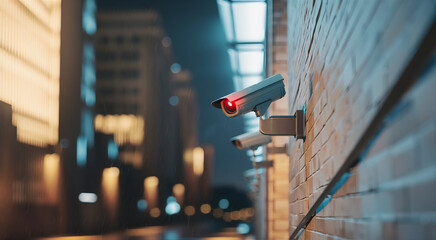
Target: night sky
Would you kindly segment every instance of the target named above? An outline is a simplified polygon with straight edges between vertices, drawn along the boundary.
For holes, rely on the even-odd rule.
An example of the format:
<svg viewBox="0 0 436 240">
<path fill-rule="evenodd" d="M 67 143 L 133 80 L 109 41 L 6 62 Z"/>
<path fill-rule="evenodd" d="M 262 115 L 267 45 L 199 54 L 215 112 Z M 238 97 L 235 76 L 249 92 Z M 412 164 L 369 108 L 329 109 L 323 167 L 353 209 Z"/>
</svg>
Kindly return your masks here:
<svg viewBox="0 0 436 240">
<path fill-rule="evenodd" d="M 232 146 L 228 139 L 232 137 L 243 133 L 243 119 L 239 117 L 231 119 L 226 117 L 220 110 L 211 107 L 210 103 L 217 98 L 234 91 L 224 31 L 219 18 L 216 0 L 156 0 L 152 1 L 142 0 L 98 0 L 98 10 L 154 9 L 161 14 L 163 27 L 172 41 L 174 54 L 177 62 L 184 68 L 192 72 L 193 76 L 193 84 L 197 91 L 199 103 L 199 144 L 209 144 L 215 145 L 215 161 L 213 181 L 214 186 L 229 185 L 242 189 L 248 185 L 243 178 L 243 172 L 251 167 L 251 163 L 246 155 L 245 151 L 241 151 Z"/>
</svg>

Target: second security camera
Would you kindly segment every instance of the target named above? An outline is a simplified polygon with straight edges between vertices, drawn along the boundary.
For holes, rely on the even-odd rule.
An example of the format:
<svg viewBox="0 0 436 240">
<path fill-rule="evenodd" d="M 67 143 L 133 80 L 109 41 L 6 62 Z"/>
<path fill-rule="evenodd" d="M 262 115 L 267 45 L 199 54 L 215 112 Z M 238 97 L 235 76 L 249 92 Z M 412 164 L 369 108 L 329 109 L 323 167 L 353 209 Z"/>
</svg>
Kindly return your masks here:
<svg viewBox="0 0 436 240">
<path fill-rule="evenodd" d="M 260 146 L 267 144 L 271 142 L 271 137 L 267 135 L 264 135 L 258 132 L 252 132 L 248 133 L 242 134 L 232 138 L 230 141 L 239 149 L 256 149 Z"/>
<path fill-rule="evenodd" d="M 258 117 L 263 116 L 271 103 L 276 100 L 282 98 L 286 93 L 283 81 L 285 79 L 279 74 L 277 74 L 264 80 L 256 84 L 218 99 L 212 102 L 212 106 L 217 108 L 221 108 L 225 115 L 229 117 L 234 117 L 240 115 L 245 114 L 251 111 L 254 111 Z"/>
</svg>

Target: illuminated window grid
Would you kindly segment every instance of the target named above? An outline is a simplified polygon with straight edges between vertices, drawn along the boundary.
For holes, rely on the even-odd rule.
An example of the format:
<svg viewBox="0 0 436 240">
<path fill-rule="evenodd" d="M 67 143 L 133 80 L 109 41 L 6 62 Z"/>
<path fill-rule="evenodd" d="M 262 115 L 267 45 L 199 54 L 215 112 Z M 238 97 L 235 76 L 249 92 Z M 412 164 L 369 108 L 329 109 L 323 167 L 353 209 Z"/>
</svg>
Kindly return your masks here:
<svg viewBox="0 0 436 240">
<path fill-rule="evenodd" d="M 9 1 L 0 4 L 0 100 L 12 105 L 13 111 L 13 124 L 17 126 L 18 141 L 38 146 L 44 146 L 48 144 L 56 144 L 58 139 L 59 91 L 60 49 L 60 28 L 61 0 L 31 0 Z"/>
<path fill-rule="evenodd" d="M 94 122 L 96 131 L 114 135 L 114 139 L 118 146 L 129 144 L 138 146 L 142 144 L 144 136 L 144 120 L 142 116 L 128 115 L 100 115 L 100 114 L 95 117 Z"/>
</svg>

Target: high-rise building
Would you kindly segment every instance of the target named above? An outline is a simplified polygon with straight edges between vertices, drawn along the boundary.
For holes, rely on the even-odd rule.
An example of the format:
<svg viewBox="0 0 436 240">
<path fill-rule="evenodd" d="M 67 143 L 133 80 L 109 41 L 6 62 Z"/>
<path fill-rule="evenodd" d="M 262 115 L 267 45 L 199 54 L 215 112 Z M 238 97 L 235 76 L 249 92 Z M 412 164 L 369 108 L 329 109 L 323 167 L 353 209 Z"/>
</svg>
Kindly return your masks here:
<svg viewBox="0 0 436 240">
<path fill-rule="evenodd" d="M 195 204 L 204 203 L 210 200 L 211 196 L 211 181 L 213 169 L 213 160 L 214 150 L 213 146 L 208 145 L 204 146 L 198 146 L 198 135 L 197 130 L 198 116 L 197 95 L 195 90 L 192 85 L 192 75 L 187 69 L 181 69 L 180 71 L 176 71 L 172 76 L 172 80 L 175 85 L 175 96 L 177 99 L 177 103 L 179 112 L 181 128 L 180 134 L 181 136 L 181 145 L 183 152 L 184 161 L 183 166 L 185 190 L 185 198 L 187 204 Z"/>
<path fill-rule="evenodd" d="M 20 238 L 45 234 L 58 232 L 61 220 L 59 216 L 60 202 L 60 159 L 55 147 L 58 143 L 59 125 L 60 46 L 61 14 L 61 0 L 42 0 L 40 1 L 3 1 L 0 5 L 0 94 L 1 110 L 0 131 L 1 147 L 0 154 L 1 176 L 1 191 L 0 206 L 5 207 L 0 220 L 0 231 L 3 237 L 10 238 Z M 39 216 L 44 216 L 44 219 L 35 220 Z"/>
<path fill-rule="evenodd" d="M 175 72 L 172 76 L 172 80 L 175 85 L 175 97 L 177 97 L 177 103 L 179 111 L 181 128 L 182 146 L 184 150 L 198 146 L 198 134 L 197 130 L 198 122 L 198 107 L 197 102 L 198 102 L 196 90 L 192 87 L 192 76 L 191 72 L 185 69 L 181 69 Z"/>
<path fill-rule="evenodd" d="M 151 200 L 146 195 L 157 195 L 155 207 L 165 203 L 166 198 L 172 194 L 172 186 L 181 182 L 182 174 L 182 150 L 180 146 L 180 126 L 177 106 L 171 103 L 174 89 L 170 70 L 173 60 L 171 41 L 165 34 L 161 26 L 159 15 L 155 11 L 147 10 L 136 11 L 99 11 L 97 15 L 98 29 L 95 40 L 97 81 L 96 82 L 96 114 L 94 122 L 95 130 L 105 134 L 112 134 L 119 151 L 118 158 L 122 166 L 133 167 L 135 174 L 135 179 L 142 177 L 141 183 L 143 187 L 139 189 L 134 188 L 132 183 L 124 184 L 127 178 L 123 178 L 123 169 L 120 173 L 120 189 L 122 197 L 121 201 L 134 198 L 138 201 Z M 127 194 L 123 186 L 131 188 L 130 192 L 137 191 L 144 191 L 143 199 L 135 195 L 129 197 L 122 195 Z M 146 179 L 153 179 L 153 194 L 147 184 Z M 123 203 L 124 206 L 132 203 Z M 126 215 L 125 211 L 120 213 Z"/>
<path fill-rule="evenodd" d="M 159 131 L 162 127 L 160 123 L 167 121 L 162 116 L 168 117 L 169 100 L 171 88 L 169 80 L 169 67 L 171 56 L 161 42 L 164 38 L 163 31 L 159 23 L 159 17 L 157 13 L 152 11 L 128 11 L 124 12 L 98 12 L 97 50 L 97 96 L 95 126 L 97 131 L 113 134 L 116 142 L 120 147 L 120 158 L 122 162 L 131 164 L 140 169 L 146 163 L 148 170 L 153 164 L 153 169 L 158 156 L 158 139 L 162 138 Z"/>
<path fill-rule="evenodd" d="M 61 0 L 53 0 L 49 1 L 4 1 L 0 6 L 0 100 L 12 105 L 13 123 L 17 128 L 17 136 L 19 141 L 30 145 L 43 147 L 57 144 L 58 139 L 59 111 L 59 81 Z"/>
<path fill-rule="evenodd" d="M 13 170 L 13 161 L 16 157 L 16 128 L 12 126 L 12 109 L 10 105 L 0 101 L 0 125 L 1 129 L 0 140 L 0 152 L 1 156 L 0 161 L 0 210 L 1 214 L 0 217 L 0 231 L 7 236 L 11 236 L 12 234 L 10 230 L 13 224 L 11 220 L 13 215 L 13 202 L 12 198 L 13 192 L 12 186 L 14 181 Z"/>
</svg>

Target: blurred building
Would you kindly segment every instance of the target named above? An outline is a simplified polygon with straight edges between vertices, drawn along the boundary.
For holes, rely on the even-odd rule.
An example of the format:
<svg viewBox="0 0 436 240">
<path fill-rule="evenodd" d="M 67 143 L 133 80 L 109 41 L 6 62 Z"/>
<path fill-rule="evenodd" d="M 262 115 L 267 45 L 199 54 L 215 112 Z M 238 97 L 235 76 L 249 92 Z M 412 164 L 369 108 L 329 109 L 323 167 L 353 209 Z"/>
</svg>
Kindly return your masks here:
<svg viewBox="0 0 436 240">
<path fill-rule="evenodd" d="M 8 236 L 12 234 L 9 230 L 12 226 L 11 219 L 13 219 L 13 212 L 12 210 L 14 206 L 12 197 L 13 195 L 13 190 L 12 186 L 15 181 L 13 163 L 16 158 L 17 148 L 16 138 L 17 138 L 16 128 L 12 124 L 12 109 L 10 105 L 0 101 L 0 126 L 2 130 L 0 137 L 0 151 L 1 155 L 0 162 L 0 212 L 2 213 L 0 216 L 0 231 Z"/>
<path fill-rule="evenodd" d="M 183 149 L 195 148 L 198 144 L 198 134 L 197 130 L 198 122 L 198 102 L 196 90 L 192 86 L 192 76 L 191 72 L 185 69 L 177 69 L 172 76 L 172 80 L 175 85 L 175 95 L 177 100 L 175 104 L 178 106 L 180 117 L 181 131 L 182 143 Z"/>
<path fill-rule="evenodd" d="M 111 229 L 145 225 L 150 217 L 159 220 L 151 224 L 162 224 L 165 217 L 165 204 L 171 195 L 176 195 L 183 203 L 186 187 L 190 195 L 199 196 L 193 203 L 210 201 L 210 183 L 213 160 L 213 148 L 206 146 L 199 149 L 197 139 L 197 117 L 195 93 L 189 85 L 182 86 L 170 71 L 173 61 L 171 42 L 164 34 L 157 14 L 151 11 L 111 13 L 103 12 L 96 18 L 97 7 L 94 0 L 84 0 L 42 1 L 8 1 L 0 5 L 0 171 L 0 237 L 24 238 L 45 235 L 94 233 Z M 198 150 L 189 172 L 192 176 L 184 175 L 183 153 L 188 149 Z M 148 202 L 152 207 L 152 198 L 156 202 L 154 211 L 146 207 Z"/>
<path fill-rule="evenodd" d="M 132 199 L 132 204 L 144 199 L 149 201 L 149 208 L 158 207 L 165 203 L 166 198 L 172 194 L 172 187 L 182 179 L 182 151 L 180 133 L 180 124 L 177 106 L 171 103 L 174 92 L 174 85 L 171 79 L 170 67 L 173 61 L 171 42 L 162 29 L 159 16 L 156 12 L 149 10 L 142 11 L 100 11 L 97 15 L 98 30 L 96 36 L 96 66 L 97 72 L 96 95 L 96 108 L 95 127 L 96 131 L 113 135 L 119 150 L 119 157 L 121 164 L 132 167 L 132 171 L 138 176 L 142 176 L 140 182 L 144 184 L 139 191 L 144 191 L 144 196 L 125 196 L 125 199 Z M 126 186 L 138 184 L 131 182 L 126 182 Z M 154 191 L 149 190 L 152 184 Z M 130 192 L 139 190 L 134 188 Z M 132 211 L 138 211 L 135 207 Z"/>
<path fill-rule="evenodd" d="M 169 68 L 172 58 L 171 53 L 162 44 L 164 34 L 159 22 L 159 17 L 157 13 L 152 11 L 130 11 L 126 12 L 98 12 L 97 53 L 97 115 L 95 121 L 96 131 L 114 134 L 116 143 L 120 146 L 120 155 L 121 161 L 131 164 L 138 168 L 145 166 L 152 172 L 156 171 L 159 154 L 158 144 L 167 137 L 161 135 L 163 127 L 172 127 L 164 124 L 174 111 L 169 107 L 168 100 L 171 95 L 172 88 L 169 78 Z M 165 146 L 170 147 L 175 145 L 167 142 Z"/>
<path fill-rule="evenodd" d="M 0 47 L 1 51 L 0 60 L 1 73 L 0 90 L 0 100 L 12 105 L 13 111 L 13 123 L 17 128 L 17 136 L 19 141 L 33 146 L 44 147 L 48 145 L 56 145 L 58 139 L 59 87 L 60 33 L 61 0 L 56 1 L 41 1 L 37 3 L 29 2 L 7 1 L 2 3 L 0 7 L 1 14 L 0 19 L 1 28 Z"/>
<path fill-rule="evenodd" d="M 194 172 L 193 167 L 194 150 L 198 145 L 198 135 L 196 127 L 198 122 L 198 108 L 196 91 L 191 87 L 192 75 L 190 71 L 184 69 L 180 69 L 172 74 L 172 80 L 176 86 L 175 91 L 175 97 L 177 101 L 174 104 L 178 105 L 180 119 L 181 129 L 180 131 L 183 154 L 183 173 L 184 179 L 186 204 L 193 204 L 197 202 L 199 185 L 198 176 Z M 202 148 L 197 148 L 197 154 L 201 159 L 196 161 L 204 161 L 204 153 Z"/>
<path fill-rule="evenodd" d="M 175 69 L 172 79 L 175 85 L 175 89 L 174 104 L 178 106 L 181 127 L 180 131 L 184 162 L 184 181 L 186 188 L 186 202 L 189 204 L 195 204 L 208 202 L 211 198 L 211 182 L 213 170 L 214 158 L 214 147 L 210 145 L 198 146 L 198 135 L 197 131 L 198 121 L 198 105 L 197 94 L 195 90 L 192 86 L 192 75 L 187 69 Z"/>
<path fill-rule="evenodd" d="M 5 208 L 1 211 L 0 232 L 7 237 L 19 237 L 28 236 L 29 232 L 35 235 L 58 231 L 60 219 L 58 214 L 59 210 L 60 166 L 59 155 L 54 152 L 58 141 L 59 115 L 59 76 L 60 52 L 61 0 L 52 1 L 4 1 L 0 6 L 0 106 L 1 123 L 0 130 L 1 148 L 0 155 L 2 195 L 0 205 Z M 35 221 L 36 217 L 40 217 L 40 221 Z"/>
<path fill-rule="evenodd" d="M 82 233 L 102 226 L 98 218 L 102 218 L 101 213 L 101 181 L 103 168 L 100 164 L 96 151 L 97 144 L 93 125 L 95 102 L 95 68 L 94 64 L 95 56 L 93 37 L 97 28 L 95 15 L 97 8 L 94 0 L 75 1 L 71 0 L 63 0 L 62 5 L 62 22 L 60 78 L 59 140 L 61 151 L 63 180 L 64 185 L 63 194 L 63 206 L 61 216 L 66 222 L 62 229 L 63 233 Z"/>
</svg>

